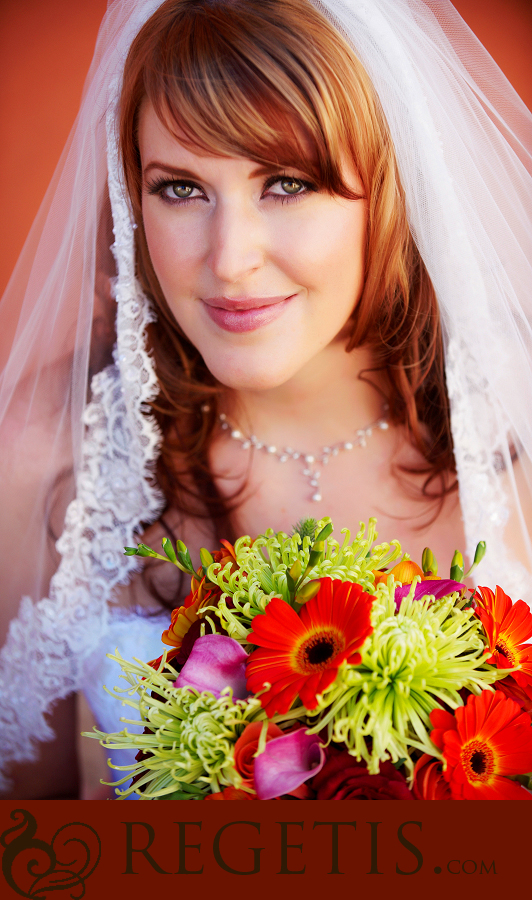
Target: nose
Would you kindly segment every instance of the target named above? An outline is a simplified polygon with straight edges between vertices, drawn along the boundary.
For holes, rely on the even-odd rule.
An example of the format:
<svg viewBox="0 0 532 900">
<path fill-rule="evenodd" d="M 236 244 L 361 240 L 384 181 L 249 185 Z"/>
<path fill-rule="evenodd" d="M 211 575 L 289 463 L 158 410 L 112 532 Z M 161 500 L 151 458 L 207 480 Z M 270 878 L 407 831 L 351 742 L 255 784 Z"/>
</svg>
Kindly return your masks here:
<svg viewBox="0 0 532 900">
<path fill-rule="evenodd" d="M 217 204 L 212 216 L 210 225 L 208 265 L 217 279 L 228 284 L 234 284 L 242 280 L 245 276 L 262 267 L 265 261 L 267 239 L 264 225 L 258 212 L 245 202 L 235 197 L 229 197 Z"/>
</svg>

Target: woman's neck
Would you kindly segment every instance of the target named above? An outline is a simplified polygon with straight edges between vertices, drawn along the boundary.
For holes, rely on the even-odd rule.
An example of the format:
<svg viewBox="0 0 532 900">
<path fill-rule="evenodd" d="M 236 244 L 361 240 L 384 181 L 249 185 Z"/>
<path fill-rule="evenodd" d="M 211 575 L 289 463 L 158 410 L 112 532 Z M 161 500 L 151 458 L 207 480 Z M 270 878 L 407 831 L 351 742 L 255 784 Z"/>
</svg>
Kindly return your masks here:
<svg viewBox="0 0 532 900">
<path fill-rule="evenodd" d="M 359 378 L 360 373 L 372 367 L 373 359 L 371 351 L 366 348 L 357 348 L 349 353 L 345 353 L 345 340 L 338 340 L 329 345 L 291 379 L 278 387 L 264 391 L 242 391 L 231 393 L 223 407 L 231 424 L 247 435 L 255 434 L 260 441 L 277 446 L 286 446 L 310 452 L 317 451 L 320 447 L 348 439 L 355 432 L 380 418 L 383 414 L 384 392 L 380 373 L 371 373 L 371 380 L 383 390 L 382 394 L 371 384 Z"/>
</svg>

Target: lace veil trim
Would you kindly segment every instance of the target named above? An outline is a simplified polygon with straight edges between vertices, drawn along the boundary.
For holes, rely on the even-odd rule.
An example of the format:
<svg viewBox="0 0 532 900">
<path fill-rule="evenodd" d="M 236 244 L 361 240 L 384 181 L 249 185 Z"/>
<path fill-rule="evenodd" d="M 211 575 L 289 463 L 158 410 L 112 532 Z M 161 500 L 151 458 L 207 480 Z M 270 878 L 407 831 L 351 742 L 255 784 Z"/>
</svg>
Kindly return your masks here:
<svg viewBox="0 0 532 900">
<path fill-rule="evenodd" d="M 51 740 L 54 736 L 44 717 L 55 701 L 82 687 L 84 659 L 99 645 L 107 630 L 113 587 L 126 582 L 139 563 L 133 558 L 124 556 L 123 547 L 134 543 L 140 522 L 154 521 L 162 509 L 162 498 L 153 483 L 152 472 L 161 437 L 153 417 L 145 413 L 147 402 L 155 398 L 158 388 L 153 363 L 145 348 L 146 325 L 155 318 L 134 276 L 134 229 L 119 172 L 115 130 L 115 107 L 111 107 L 107 116 L 109 188 L 114 224 L 114 253 L 118 274 L 114 288 L 117 304 L 117 344 L 114 364 L 96 375 L 92 383 L 92 399 L 84 413 L 85 434 L 75 499 L 68 506 L 63 534 L 56 545 L 62 559 L 50 586 L 50 596 L 34 604 L 28 596 L 23 598 L 18 617 L 11 621 L 7 641 L 0 653 L 0 717 L 2 737 L 2 756 L 5 760 L 28 761 L 36 759 L 38 741 Z M 0 773 L 0 789 L 6 790 L 10 784 Z M 31 652 L 28 652 L 28 635 L 31 635 Z"/>
</svg>

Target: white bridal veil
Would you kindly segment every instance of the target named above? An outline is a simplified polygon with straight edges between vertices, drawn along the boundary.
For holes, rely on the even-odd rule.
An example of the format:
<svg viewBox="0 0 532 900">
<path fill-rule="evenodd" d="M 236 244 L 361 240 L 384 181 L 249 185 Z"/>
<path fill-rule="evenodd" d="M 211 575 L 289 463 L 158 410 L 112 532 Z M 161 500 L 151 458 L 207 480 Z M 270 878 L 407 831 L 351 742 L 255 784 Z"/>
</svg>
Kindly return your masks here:
<svg viewBox="0 0 532 900">
<path fill-rule="evenodd" d="M 144 327 L 153 315 L 135 280 L 133 226 L 123 188 L 116 147 L 115 118 L 123 64 L 132 39 L 159 4 L 159 0 L 113 0 L 102 24 L 78 119 L 0 307 L 0 334 L 4 343 L 0 389 L 0 438 L 3 450 L 2 552 L 3 603 L 12 609 L 12 621 L 0 659 L 1 756 L 4 762 L 32 759 L 35 741 L 52 737 L 43 715 L 55 700 L 82 686 L 82 662 L 105 637 L 113 588 L 127 579 L 137 563 L 122 553 L 142 524 L 156 519 L 162 502 L 150 478 L 158 446 L 158 432 L 144 405 L 156 392 L 156 377 L 144 344 Z M 532 522 L 532 451 L 532 117 L 502 73 L 447 0 L 313 0 L 354 47 L 374 83 L 393 135 L 412 231 L 439 297 L 445 335 L 446 369 L 461 500 L 469 554 L 480 538 L 490 548 L 481 570 L 482 583 L 500 583 L 511 596 L 531 599 L 532 545 L 525 521 Z M 111 257 L 110 197 L 115 238 Z M 61 534 L 53 562 L 54 530 Z M 111 274 L 116 276 L 111 297 L 107 288 Z M 116 318 L 116 345 L 111 358 Z"/>
</svg>

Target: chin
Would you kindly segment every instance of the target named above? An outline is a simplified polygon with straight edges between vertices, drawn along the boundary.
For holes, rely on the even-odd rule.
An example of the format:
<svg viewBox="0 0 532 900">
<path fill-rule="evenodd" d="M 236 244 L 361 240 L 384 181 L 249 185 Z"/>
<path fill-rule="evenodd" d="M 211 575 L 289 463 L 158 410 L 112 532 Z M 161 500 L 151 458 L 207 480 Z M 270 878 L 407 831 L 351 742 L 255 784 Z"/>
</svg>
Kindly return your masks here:
<svg viewBox="0 0 532 900">
<path fill-rule="evenodd" d="M 244 360 L 233 358 L 229 360 L 221 356 L 211 360 L 208 355 L 203 357 L 206 365 L 214 377 L 223 385 L 235 391 L 263 391 L 276 388 L 284 384 L 291 379 L 300 367 L 283 364 L 276 365 L 270 361 L 252 360 Z"/>
</svg>

